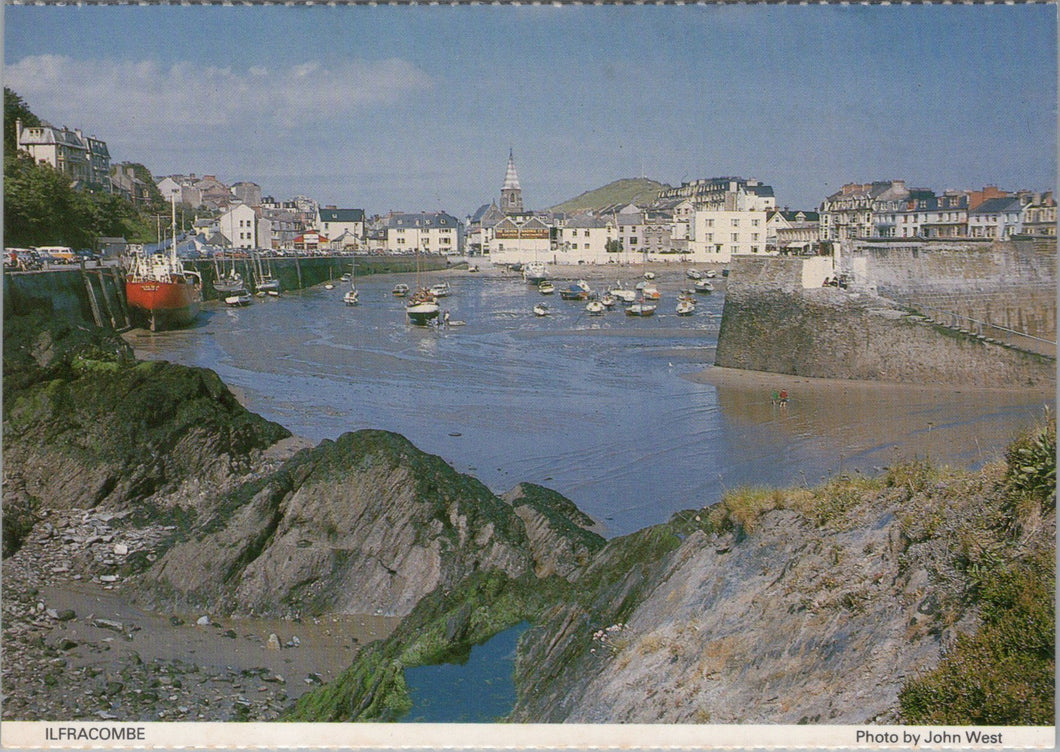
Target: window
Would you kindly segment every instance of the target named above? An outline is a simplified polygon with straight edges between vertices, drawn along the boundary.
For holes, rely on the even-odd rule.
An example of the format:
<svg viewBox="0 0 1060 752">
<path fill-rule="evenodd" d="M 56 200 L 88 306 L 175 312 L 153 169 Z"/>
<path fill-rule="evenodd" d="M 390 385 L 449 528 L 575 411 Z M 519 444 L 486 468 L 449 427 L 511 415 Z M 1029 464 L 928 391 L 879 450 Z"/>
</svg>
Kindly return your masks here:
<svg viewBox="0 0 1060 752">
<path fill-rule="evenodd" d="M 638 238 L 634 236 L 635 237 L 630 237 L 629 241 L 630 245 L 636 245 L 638 241 Z"/>
<path fill-rule="evenodd" d="M 759 226 L 759 220 L 757 219 L 752 219 L 751 222 L 752 226 L 756 226 L 755 227 Z"/>
<path fill-rule="evenodd" d="M 752 233 L 752 242 L 757 242 L 759 239 L 759 233 Z"/>
<path fill-rule="evenodd" d="M 737 218 L 732 218 L 731 221 L 731 225 L 734 227 L 739 227 L 741 221 Z"/>
<path fill-rule="evenodd" d="M 706 222 L 706 226 L 709 227 L 713 227 L 714 225 L 714 220 L 712 219 L 707 219 Z"/>
<path fill-rule="evenodd" d="M 733 243 L 739 242 L 739 234 L 737 233 L 732 233 L 731 235 L 731 239 Z"/>
<path fill-rule="evenodd" d="M 590 237 L 590 231 L 587 229 L 585 229 L 584 232 L 584 236 L 586 237 Z"/>
</svg>

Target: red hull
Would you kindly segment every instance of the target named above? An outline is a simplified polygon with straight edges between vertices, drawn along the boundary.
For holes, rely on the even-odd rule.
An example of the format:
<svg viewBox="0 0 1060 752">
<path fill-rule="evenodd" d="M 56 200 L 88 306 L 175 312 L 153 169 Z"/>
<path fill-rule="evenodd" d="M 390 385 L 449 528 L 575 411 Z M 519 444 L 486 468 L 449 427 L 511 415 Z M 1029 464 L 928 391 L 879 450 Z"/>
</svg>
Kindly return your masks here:
<svg viewBox="0 0 1060 752">
<path fill-rule="evenodd" d="M 153 331 L 186 326 L 192 323 L 199 313 L 201 301 L 201 292 L 199 286 L 189 281 L 165 282 L 150 280 L 138 281 L 126 280 L 126 296 L 131 315 L 140 319 Z"/>
</svg>

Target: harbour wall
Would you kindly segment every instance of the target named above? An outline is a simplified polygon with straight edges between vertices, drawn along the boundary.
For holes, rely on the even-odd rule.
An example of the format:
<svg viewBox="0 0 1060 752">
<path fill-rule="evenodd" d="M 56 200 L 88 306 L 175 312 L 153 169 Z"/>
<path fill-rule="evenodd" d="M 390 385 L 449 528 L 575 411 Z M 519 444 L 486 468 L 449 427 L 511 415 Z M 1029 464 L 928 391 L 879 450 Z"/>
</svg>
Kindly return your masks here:
<svg viewBox="0 0 1060 752">
<path fill-rule="evenodd" d="M 1055 384 L 1056 354 L 1033 352 L 1012 340 L 1005 341 L 946 324 L 941 316 L 930 317 L 918 309 L 929 306 L 981 316 L 1004 311 L 1006 323 L 1032 324 L 1035 335 L 1055 340 L 1055 253 L 1026 244 L 1000 243 L 969 249 L 915 245 L 859 248 L 837 258 L 739 257 L 731 264 L 715 362 L 717 366 L 813 377 L 920 383 L 944 383 L 986 387 L 1039 386 Z M 841 288 L 820 285 L 826 277 L 842 274 L 849 286 Z"/>
<path fill-rule="evenodd" d="M 92 323 L 117 330 L 129 327 L 122 274 L 119 267 L 92 267 L 85 266 L 29 272 L 3 272 L 3 300 L 5 317 L 39 311 L 80 323 Z M 416 261 L 413 257 L 395 256 L 364 257 L 326 256 L 270 258 L 262 261 L 265 270 L 280 281 L 283 290 L 290 291 L 304 289 L 334 280 L 351 271 L 351 264 L 356 263 L 356 275 L 416 272 Z M 225 260 L 223 268 L 206 259 L 186 262 L 202 275 L 204 301 L 217 300 L 219 296 L 212 284 L 220 272 L 223 277 L 234 264 L 251 293 L 255 292 L 255 261 L 248 259 Z M 420 269 L 430 271 L 447 268 L 447 260 L 442 257 L 421 258 Z"/>
</svg>

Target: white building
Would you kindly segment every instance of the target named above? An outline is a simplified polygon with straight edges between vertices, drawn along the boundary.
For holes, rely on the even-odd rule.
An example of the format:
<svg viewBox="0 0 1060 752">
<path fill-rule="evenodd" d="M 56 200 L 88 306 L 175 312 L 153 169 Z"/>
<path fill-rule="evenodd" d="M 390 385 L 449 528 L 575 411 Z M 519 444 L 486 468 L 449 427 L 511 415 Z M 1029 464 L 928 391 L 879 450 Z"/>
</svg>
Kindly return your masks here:
<svg viewBox="0 0 1060 752">
<path fill-rule="evenodd" d="M 551 246 L 551 229 L 541 218 L 530 215 L 516 215 L 506 217 L 494 226 L 490 246 L 491 261 L 495 264 L 510 264 L 549 261 Z"/>
<path fill-rule="evenodd" d="M 47 164 L 69 177 L 75 187 L 111 192 L 110 157 L 106 143 L 94 137 L 87 137 L 78 129 L 56 128 L 46 123 L 37 126 L 23 127 L 22 120 L 15 120 L 16 141 L 19 150 L 26 152 L 38 163 Z"/>
<path fill-rule="evenodd" d="M 623 261 L 622 254 L 614 251 L 615 245 L 611 242 L 617 240 L 616 224 L 611 220 L 587 214 L 580 214 L 569 218 L 556 231 L 556 241 L 555 248 L 549 259 L 562 264 L 603 264 Z"/>
<path fill-rule="evenodd" d="M 454 217 L 444 212 L 412 214 L 391 214 L 386 229 L 386 251 L 393 253 L 413 253 L 418 251 L 451 255 L 463 253 L 463 230 L 462 223 Z"/>
<path fill-rule="evenodd" d="M 690 259 L 695 262 L 728 262 L 734 255 L 767 253 L 767 225 L 768 213 L 776 208 L 772 186 L 764 185 L 759 180 L 728 177 L 697 181 L 693 185 L 696 189 L 690 199 L 694 205 L 691 233 L 689 241 Z"/>
<path fill-rule="evenodd" d="M 241 203 L 233 206 L 219 216 L 217 221 L 219 231 L 231 248 L 252 249 L 263 247 L 271 247 L 271 238 L 260 238 L 262 231 L 266 229 L 261 226 L 257 214 L 253 208 Z M 265 240 L 264 244 L 258 240 Z"/>
<path fill-rule="evenodd" d="M 365 214 L 363 209 L 339 209 L 333 206 L 318 208 L 316 213 L 315 226 L 318 231 L 335 240 L 343 238 L 343 247 L 351 247 L 355 250 L 362 248 L 365 235 Z"/>
<path fill-rule="evenodd" d="M 970 237 L 1006 240 L 1022 232 L 1023 204 L 1017 196 L 1002 198 L 990 198 L 968 212 L 968 232 Z"/>
</svg>

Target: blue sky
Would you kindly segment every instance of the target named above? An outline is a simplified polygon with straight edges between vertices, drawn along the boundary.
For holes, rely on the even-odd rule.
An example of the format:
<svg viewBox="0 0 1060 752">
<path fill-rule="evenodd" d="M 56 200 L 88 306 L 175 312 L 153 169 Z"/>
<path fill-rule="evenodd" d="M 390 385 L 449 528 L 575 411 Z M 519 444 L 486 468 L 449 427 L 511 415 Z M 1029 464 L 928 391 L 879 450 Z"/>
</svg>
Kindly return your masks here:
<svg viewBox="0 0 1060 752">
<path fill-rule="evenodd" d="M 541 209 L 619 178 L 643 175 L 668 183 L 724 175 L 754 176 L 774 186 L 779 204 L 810 209 L 845 182 L 901 178 L 920 188 L 1054 188 L 1056 172 L 1057 8 L 1048 5 L 992 6 L 729 6 L 361 7 L 4 7 L 4 78 L 42 118 L 105 138 L 115 161 L 142 161 L 157 175 L 182 172 L 215 174 L 223 181 L 252 180 L 280 199 L 303 193 L 326 203 L 378 212 L 445 209 L 461 217 L 499 194 L 509 147 L 514 150 L 526 204 Z"/>
</svg>

